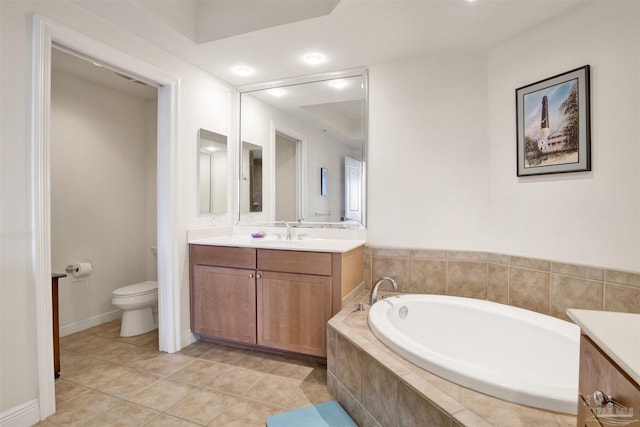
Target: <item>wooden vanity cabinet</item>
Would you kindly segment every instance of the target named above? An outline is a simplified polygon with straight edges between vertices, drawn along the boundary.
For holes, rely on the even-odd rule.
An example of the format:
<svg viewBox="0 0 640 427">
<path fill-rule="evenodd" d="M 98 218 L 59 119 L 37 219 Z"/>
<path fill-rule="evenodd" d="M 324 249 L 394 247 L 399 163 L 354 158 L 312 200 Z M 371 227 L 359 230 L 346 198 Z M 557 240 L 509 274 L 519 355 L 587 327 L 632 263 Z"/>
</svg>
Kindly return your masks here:
<svg viewBox="0 0 640 427">
<path fill-rule="evenodd" d="M 334 253 L 190 245 L 191 330 L 206 337 L 228 340 L 291 352 L 322 357 L 326 357 L 326 325 L 329 319 L 342 308 L 342 299 L 362 282 L 362 247 L 346 253 Z"/>
<path fill-rule="evenodd" d="M 635 416 L 629 419 L 634 420 L 638 419 L 638 413 L 640 409 L 640 386 L 621 369 L 590 339 L 586 335 L 581 335 L 580 352 L 579 400 L 577 422 L 577 427 L 598 427 L 608 424 L 599 422 L 594 413 L 587 404 L 587 397 L 589 397 L 593 407 L 593 393 L 598 390 L 613 398 L 617 402 L 627 408 L 633 408 Z M 640 425 L 637 421 L 630 426 Z M 624 421 L 623 417 L 616 421 Z"/>
<path fill-rule="evenodd" d="M 190 245 L 190 290 L 191 324 L 192 332 L 208 336 L 251 344 L 256 344 L 256 318 L 255 249 L 226 248 Z"/>
</svg>

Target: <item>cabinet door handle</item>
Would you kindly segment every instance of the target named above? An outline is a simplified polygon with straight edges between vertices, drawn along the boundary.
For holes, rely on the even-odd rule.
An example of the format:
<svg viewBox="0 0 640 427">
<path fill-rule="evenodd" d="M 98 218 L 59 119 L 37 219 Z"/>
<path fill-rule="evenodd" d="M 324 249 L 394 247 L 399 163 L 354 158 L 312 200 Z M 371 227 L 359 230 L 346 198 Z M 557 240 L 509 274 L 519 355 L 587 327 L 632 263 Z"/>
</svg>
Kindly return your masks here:
<svg viewBox="0 0 640 427">
<path fill-rule="evenodd" d="M 256 273 L 256 278 L 261 278 L 262 276 L 259 272 L 257 275 Z"/>
<path fill-rule="evenodd" d="M 250 278 L 254 278 L 254 274 L 252 273 L 251 273 L 247 276 Z"/>
</svg>

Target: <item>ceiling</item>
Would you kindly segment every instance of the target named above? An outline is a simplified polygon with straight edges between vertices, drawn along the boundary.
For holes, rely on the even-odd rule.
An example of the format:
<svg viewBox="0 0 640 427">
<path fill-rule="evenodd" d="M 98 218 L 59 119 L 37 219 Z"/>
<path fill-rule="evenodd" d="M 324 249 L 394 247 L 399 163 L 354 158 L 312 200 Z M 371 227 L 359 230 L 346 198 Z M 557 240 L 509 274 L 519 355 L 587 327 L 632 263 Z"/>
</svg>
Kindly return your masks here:
<svg viewBox="0 0 640 427">
<path fill-rule="evenodd" d="M 417 57 L 481 52 L 500 42 L 515 36 L 570 10 L 583 0 L 287 0 L 74 0 L 77 4 L 210 73 L 233 86 L 241 86 L 291 77 L 359 67 Z M 327 61 L 316 65 L 307 65 L 301 58 L 310 51 L 322 53 Z M 238 65 L 250 66 L 255 72 L 246 76 L 238 76 L 231 70 Z"/>
</svg>

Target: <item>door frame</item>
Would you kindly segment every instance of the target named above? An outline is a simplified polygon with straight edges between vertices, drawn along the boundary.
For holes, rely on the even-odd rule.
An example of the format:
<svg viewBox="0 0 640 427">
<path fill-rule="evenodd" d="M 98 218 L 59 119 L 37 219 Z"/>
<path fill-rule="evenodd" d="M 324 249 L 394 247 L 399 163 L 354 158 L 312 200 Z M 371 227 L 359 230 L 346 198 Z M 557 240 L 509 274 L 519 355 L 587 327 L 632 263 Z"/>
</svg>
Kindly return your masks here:
<svg viewBox="0 0 640 427">
<path fill-rule="evenodd" d="M 178 205 L 171 202 L 177 200 L 177 139 L 179 79 L 145 62 L 39 15 L 32 14 L 32 111 L 31 134 L 31 180 L 32 266 L 35 288 L 35 300 L 39 410 L 41 420 L 55 413 L 55 387 L 53 369 L 51 270 L 51 202 L 50 187 L 51 181 L 50 146 L 51 68 L 51 50 L 55 42 L 81 54 L 104 62 L 144 78 L 158 87 L 157 163 L 158 167 L 157 184 L 158 254 L 159 350 L 171 353 L 180 350 L 180 290 L 178 248 Z"/>
<path fill-rule="evenodd" d="M 306 190 L 307 182 L 307 147 L 308 143 L 307 138 L 304 134 L 279 124 L 275 121 L 271 121 L 270 126 L 270 143 L 271 149 L 268 156 L 270 174 L 269 193 L 269 200 L 272 200 L 269 214 L 269 218 L 274 221 L 277 220 L 276 216 L 276 185 L 275 178 L 276 156 L 276 134 L 281 133 L 288 137 L 297 141 L 296 146 L 296 210 L 297 220 L 306 218 L 307 194 Z"/>
</svg>

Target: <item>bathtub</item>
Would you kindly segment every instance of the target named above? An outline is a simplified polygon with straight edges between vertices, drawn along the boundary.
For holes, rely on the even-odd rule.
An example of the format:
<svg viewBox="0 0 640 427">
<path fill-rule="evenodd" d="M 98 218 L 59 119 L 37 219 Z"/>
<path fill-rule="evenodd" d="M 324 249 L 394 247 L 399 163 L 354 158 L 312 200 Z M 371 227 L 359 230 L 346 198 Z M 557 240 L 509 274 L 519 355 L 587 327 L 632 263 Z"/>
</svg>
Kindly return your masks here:
<svg viewBox="0 0 640 427">
<path fill-rule="evenodd" d="M 578 400 L 579 343 L 580 330 L 578 326 L 562 320 L 527 310 L 483 300 L 450 296 L 406 294 L 378 301 L 369 310 L 368 323 L 374 335 L 393 351 L 422 368 L 459 385 L 515 403 L 576 415 Z"/>
</svg>

